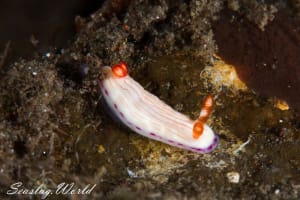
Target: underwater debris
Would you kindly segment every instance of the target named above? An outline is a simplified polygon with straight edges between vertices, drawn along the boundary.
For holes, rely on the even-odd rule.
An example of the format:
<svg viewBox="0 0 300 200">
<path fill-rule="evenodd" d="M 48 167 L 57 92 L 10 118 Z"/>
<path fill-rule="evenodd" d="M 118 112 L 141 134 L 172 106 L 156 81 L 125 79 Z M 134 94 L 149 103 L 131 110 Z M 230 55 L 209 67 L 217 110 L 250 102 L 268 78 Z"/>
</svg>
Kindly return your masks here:
<svg viewBox="0 0 300 200">
<path fill-rule="evenodd" d="M 275 98 L 273 100 L 274 102 L 274 106 L 279 109 L 282 110 L 289 110 L 289 106 L 287 102 L 281 99 Z"/>
<path fill-rule="evenodd" d="M 103 145 L 98 145 L 98 152 L 99 154 L 103 154 L 105 151 L 105 149 Z"/>
<path fill-rule="evenodd" d="M 230 183 L 236 183 L 234 184 L 239 183 L 240 178 L 240 174 L 237 172 L 228 172 L 226 175 L 227 178 Z"/>
<path fill-rule="evenodd" d="M 130 178 L 138 178 L 138 175 L 134 172 L 128 168 L 126 168 L 127 173 Z"/>
<path fill-rule="evenodd" d="M 250 143 L 251 139 L 251 135 L 250 134 L 247 140 L 247 141 L 240 145 L 237 149 L 233 151 L 233 155 L 235 155 L 239 154 L 239 152 L 244 150 L 246 145 L 248 145 Z"/>
<path fill-rule="evenodd" d="M 215 59 L 213 63 L 213 66 L 207 66 L 202 70 L 201 75 L 200 75 L 202 79 L 208 78 L 217 91 L 221 91 L 224 86 L 229 88 L 234 92 L 236 92 L 240 90 L 243 91 L 247 90 L 247 87 L 244 82 L 242 82 L 239 78 L 234 66 L 226 63 L 218 56 L 216 54 L 214 57 Z"/>
</svg>

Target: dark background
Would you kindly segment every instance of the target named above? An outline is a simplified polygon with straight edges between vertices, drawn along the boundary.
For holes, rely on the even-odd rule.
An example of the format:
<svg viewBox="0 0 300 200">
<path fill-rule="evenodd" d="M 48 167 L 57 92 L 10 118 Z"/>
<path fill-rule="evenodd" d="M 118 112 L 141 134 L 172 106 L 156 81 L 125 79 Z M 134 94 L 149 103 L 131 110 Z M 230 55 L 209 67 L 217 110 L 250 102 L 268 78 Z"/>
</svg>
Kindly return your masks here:
<svg viewBox="0 0 300 200">
<path fill-rule="evenodd" d="M 10 61 L 20 56 L 27 58 L 32 55 L 34 51 L 46 51 L 50 47 L 61 47 L 66 44 L 75 33 L 75 25 L 74 20 L 77 15 L 84 17 L 88 17 L 92 13 L 100 7 L 103 1 L 99 0 L 53 0 L 49 1 L 31 0 L 24 1 L 14 0 L 1 0 L 0 5 L 0 52 L 3 52 L 5 45 L 8 41 L 11 41 L 11 46 L 8 58 Z M 30 41 L 31 35 L 40 42 L 35 47 Z"/>
</svg>

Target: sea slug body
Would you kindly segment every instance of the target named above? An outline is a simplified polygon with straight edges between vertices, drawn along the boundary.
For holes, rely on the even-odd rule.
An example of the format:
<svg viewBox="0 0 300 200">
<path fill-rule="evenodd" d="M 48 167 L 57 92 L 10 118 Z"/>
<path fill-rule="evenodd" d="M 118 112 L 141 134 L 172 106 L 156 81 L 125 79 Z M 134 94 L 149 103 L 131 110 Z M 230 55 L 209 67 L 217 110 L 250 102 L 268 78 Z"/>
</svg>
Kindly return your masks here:
<svg viewBox="0 0 300 200">
<path fill-rule="evenodd" d="M 146 137 L 166 143 L 170 145 L 200 153 L 207 153 L 213 150 L 218 145 L 218 136 L 214 133 L 210 127 L 205 124 L 208 117 L 212 110 L 213 104 L 213 97 L 209 96 L 205 99 L 198 119 L 194 121 L 182 114 L 176 111 L 152 94 L 148 92 L 138 83 L 129 76 L 127 65 L 123 62 L 122 62 L 111 67 L 107 66 L 101 68 L 103 76 L 99 83 L 102 94 L 105 101 L 114 115 L 116 115 L 119 120 L 132 130 Z"/>
</svg>

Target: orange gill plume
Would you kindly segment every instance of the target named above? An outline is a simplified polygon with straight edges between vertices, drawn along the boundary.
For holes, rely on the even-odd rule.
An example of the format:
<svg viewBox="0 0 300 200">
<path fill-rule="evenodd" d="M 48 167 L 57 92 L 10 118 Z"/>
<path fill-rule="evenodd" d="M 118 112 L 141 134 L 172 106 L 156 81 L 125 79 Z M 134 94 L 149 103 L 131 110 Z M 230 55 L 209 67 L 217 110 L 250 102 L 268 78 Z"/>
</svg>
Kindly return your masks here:
<svg viewBox="0 0 300 200">
<path fill-rule="evenodd" d="M 198 139 L 202 134 L 204 129 L 204 125 L 213 109 L 213 97 L 212 95 L 208 95 L 204 100 L 202 106 L 199 117 L 198 118 L 194 124 L 193 129 L 193 137 L 194 139 Z"/>
</svg>

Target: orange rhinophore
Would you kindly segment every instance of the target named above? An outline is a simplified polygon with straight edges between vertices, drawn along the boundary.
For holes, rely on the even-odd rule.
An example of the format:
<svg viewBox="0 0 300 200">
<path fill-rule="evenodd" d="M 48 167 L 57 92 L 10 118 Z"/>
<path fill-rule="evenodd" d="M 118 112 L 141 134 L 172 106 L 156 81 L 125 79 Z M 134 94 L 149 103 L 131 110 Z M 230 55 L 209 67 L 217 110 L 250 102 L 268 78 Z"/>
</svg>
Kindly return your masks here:
<svg viewBox="0 0 300 200">
<path fill-rule="evenodd" d="M 113 65 L 111 68 L 114 75 L 119 78 L 124 77 L 128 74 L 127 64 L 124 62 L 120 62 L 120 63 Z"/>
<path fill-rule="evenodd" d="M 194 139 L 198 139 L 202 134 L 204 128 L 203 127 L 209 116 L 212 111 L 213 107 L 213 97 L 210 95 L 208 95 L 204 100 L 202 106 L 200 113 L 200 114 L 194 125 L 193 130 L 193 137 Z"/>
</svg>

